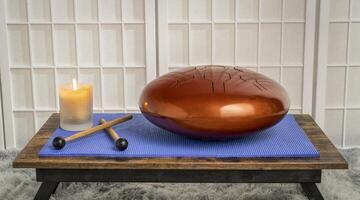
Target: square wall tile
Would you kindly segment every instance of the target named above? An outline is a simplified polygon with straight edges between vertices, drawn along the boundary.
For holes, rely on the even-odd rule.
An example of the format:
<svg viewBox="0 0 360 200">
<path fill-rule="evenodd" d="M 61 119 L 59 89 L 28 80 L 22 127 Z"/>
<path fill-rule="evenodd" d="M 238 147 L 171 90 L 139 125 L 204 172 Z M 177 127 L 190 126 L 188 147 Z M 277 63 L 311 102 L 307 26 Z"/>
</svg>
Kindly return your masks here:
<svg viewBox="0 0 360 200">
<path fill-rule="evenodd" d="M 325 127 L 324 131 L 325 133 L 329 138 L 337 147 L 341 147 L 342 146 L 343 130 L 343 110 L 325 110 Z"/>
<path fill-rule="evenodd" d="M 326 98 L 326 106 L 329 107 L 340 107 L 344 105 L 345 85 L 345 67 L 328 67 L 327 71 Z"/>
<path fill-rule="evenodd" d="M 168 39 L 169 45 L 168 50 L 169 48 L 169 64 L 172 66 L 180 65 L 184 65 L 188 64 L 188 26 L 186 25 L 169 25 L 169 35 Z"/>
<path fill-rule="evenodd" d="M 168 8 L 168 21 L 172 22 L 173 21 L 187 21 L 188 17 L 188 0 L 172 0 L 167 2 Z"/>
<path fill-rule="evenodd" d="M 215 24 L 214 27 L 214 50 L 213 48 L 214 54 L 214 64 L 234 64 L 234 52 L 235 40 L 234 42 L 235 29 L 233 24 Z"/>
</svg>

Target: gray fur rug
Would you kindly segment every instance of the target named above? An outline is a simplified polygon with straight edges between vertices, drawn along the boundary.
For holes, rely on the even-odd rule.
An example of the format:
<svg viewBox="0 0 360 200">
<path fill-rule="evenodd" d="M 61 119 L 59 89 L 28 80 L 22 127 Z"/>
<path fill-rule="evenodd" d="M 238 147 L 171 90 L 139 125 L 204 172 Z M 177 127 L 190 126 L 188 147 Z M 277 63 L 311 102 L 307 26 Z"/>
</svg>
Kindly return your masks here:
<svg viewBox="0 0 360 200">
<path fill-rule="evenodd" d="M 229 200 L 234 199 L 272 200 L 283 199 L 305 200 L 307 199 L 302 192 L 301 187 L 297 184 L 171 184 L 149 183 L 144 184 L 130 183 L 61 183 L 58 188 L 55 194 L 51 196 L 51 199 L 130 199 L 158 199 L 162 200 L 169 199 L 189 200 L 194 199 L 198 200 L 223 199 Z M 341 151 L 349 163 L 349 170 L 327 170 L 323 172 L 322 183 L 317 185 L 325 198 L 331 200 L 355 199 L 360 200 L 360 149 L 349 149 Z M 30 169 L 12 169 L 11 163 L 18 151 L 14 150 L 9 150 L 5 151 L 0 151 L 0 199 L 32 199 L 40 185 L 35 180 L 34 170 Z"/>
</svg>

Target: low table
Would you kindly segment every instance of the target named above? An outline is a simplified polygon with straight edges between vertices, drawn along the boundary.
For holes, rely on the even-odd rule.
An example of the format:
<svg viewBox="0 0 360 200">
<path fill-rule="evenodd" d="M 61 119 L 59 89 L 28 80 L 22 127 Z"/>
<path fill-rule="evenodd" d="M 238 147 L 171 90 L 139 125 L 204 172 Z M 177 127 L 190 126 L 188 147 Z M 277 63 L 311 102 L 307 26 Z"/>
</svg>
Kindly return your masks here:
<svg viewBox="0 0 360 200">
<path fill-rule="evenodd" d="M 315 183 L 321 183 L 321 173 L 323 169 L 347 169 L 349 165 L 326 136 L 309 115 L 294 115 L 295 119 L 304 130 L 314 145 L 320 153 L 320 158 L 254 158 L 250 159 L 238 158 L 182 158 L 178 157 L 172 158 L 108 158 L 86 157 L 39 157 L 38 152 L 48 140 L 52 133 L 59 125 L 59 113 L 54 113 L 19 154 L 13 162 L 13 168 L 36 168 L 36 180 L 42 183 L 34 199 L 49 199 L 51 194 L 55 192 L 59 182 L 166 182 L 189 183 L 300 183 L 306 196 L 310 199 L 323 199 L 323 198 Z"/>
</svg>

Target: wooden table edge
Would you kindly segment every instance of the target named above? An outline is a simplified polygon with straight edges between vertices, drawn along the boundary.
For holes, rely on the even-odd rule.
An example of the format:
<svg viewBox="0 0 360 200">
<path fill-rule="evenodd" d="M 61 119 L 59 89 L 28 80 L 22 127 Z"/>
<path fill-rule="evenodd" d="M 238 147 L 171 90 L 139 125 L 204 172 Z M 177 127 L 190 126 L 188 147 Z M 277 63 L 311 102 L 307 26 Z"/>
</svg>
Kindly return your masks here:
<svg viewBox="0 0 360 200">
<path fill-rule="evenodd" d="M 128 159 L 98 158 L 77 157 L 67 158 L 54 157 L 38 158 L 37 153 L 43 145 L 37 146 L 36 157 L 27 159 L 19 157 L 28 155 L 32 155 L 35 153 L 27 154 L 26 152 L 33 150 L 31 145 L 34 139 L 42 139 L 46 143 L 48 138 L 56 127 L 53 127 L 55 119 L 58 119 L 58 113 L 53 113 L 47 121 L 32 139 L 28 143 L 22 151 L 21 151 L 13 162 L 13 168 L 29 168 L 48 169 L 52 168 L 65 169 L 149 169 L 185 169 L 183 170 L 191 169 L 200 170 L 204 169 L 223 170 L 305 170 L 328 169 L 347 169 L 348 165 L 346 161 L 312 118 L 310 115 L 298 114 L 294 116 L 299 124 L 304 130 L 310 139 L 314 144 L 314 140 L 309 132 L 318 132 L 319 142 L 326 142 L 327 148 L 331 148 L 331 153 L 339 160 L 335 161 L 324 161 L 319 158 L 314 158 L 288 159 L 290 158 L 278 159 L 272 158 L 268 159 L 264 158 L 256 159 L 234 159 L 230 160 L 224 159 L 217 159 L 208 161 L 202 160 L 183 158 L 170 158 L 166 159 L 158 158 L 146 158 L 145 160 L 140 158 Z M 314 146 L 320 151 L 321 155 L 325 153 L 318 149 L 321 144 L 315 143 Z M 301 118 L 308 120 L 306 123 L 301 121 Z M 71 161 L 69 164 L 66 160 Z"/>
<path fill-rule="evenodd" d="M 38 163 L 35 168 L 32 162 L 23 161 L 13 162 L 13 168 L 25 168 L 48 169 L 100 169 L 129 169 L 138 170 L 149 169 L 147 170 L 154 169 L 163 170 L 167 169 L 172 170 L 333 170 L 348 169 L 348 165 L 343 163 L 330 163 L 331 167 L 326 166 L 326 163 L 315 166 L 304 163 L 298 163 L 292 167 L 288 167 L 284 168 L 282 164 L 277 165 L 271 164 L 260 167 L 258 163 L 253 165 L 247 165 L 246 167 L 237 165 L 233 166 L 230 165 L 217 167 L 212 164 L 204 164 L 196 163 L 191 166 L 187 164 L 169 164 L 165 167 L 160 166 L 160 168 L 157 163 L 151 163 L 143 165 L 136 164 L 124 166 L 120 165 L 109 165 L 105 167 L 103 164 L 88 166 L 83 162 L 83 166 L 79 165 L 75 168 L 72 164 L 68 165 L 61 163 L 53 164 L 50 166 L 46 163 Z"/>
</svg>

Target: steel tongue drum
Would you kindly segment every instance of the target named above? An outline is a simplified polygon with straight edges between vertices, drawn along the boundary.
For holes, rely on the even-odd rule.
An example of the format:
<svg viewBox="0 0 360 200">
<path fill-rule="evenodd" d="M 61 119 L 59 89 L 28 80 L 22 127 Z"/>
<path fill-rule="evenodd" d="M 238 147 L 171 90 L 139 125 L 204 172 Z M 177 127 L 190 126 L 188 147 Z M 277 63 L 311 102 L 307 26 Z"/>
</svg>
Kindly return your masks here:
<svg viewBox="0 0 360 200">
<path fill-rule="evenodd" d="M 256 131 L 268 128 L 279 122 L 286 114 L 289 108 L 289 98 L 287 93 L 281 85 L 269 78 L 259 73 L 239 67 L 220 66 L 210 65 L 211 66 L 188 67 L 168 73 L 154 80 L 146 85 L 142 92 L 139 102 L 139 106 L 141 111 L 146 118 L 155 125 L 174 133 L 192 137 L 197 139 L 214 140 L 234 138 L 256 133 Z"/>
</svg>

